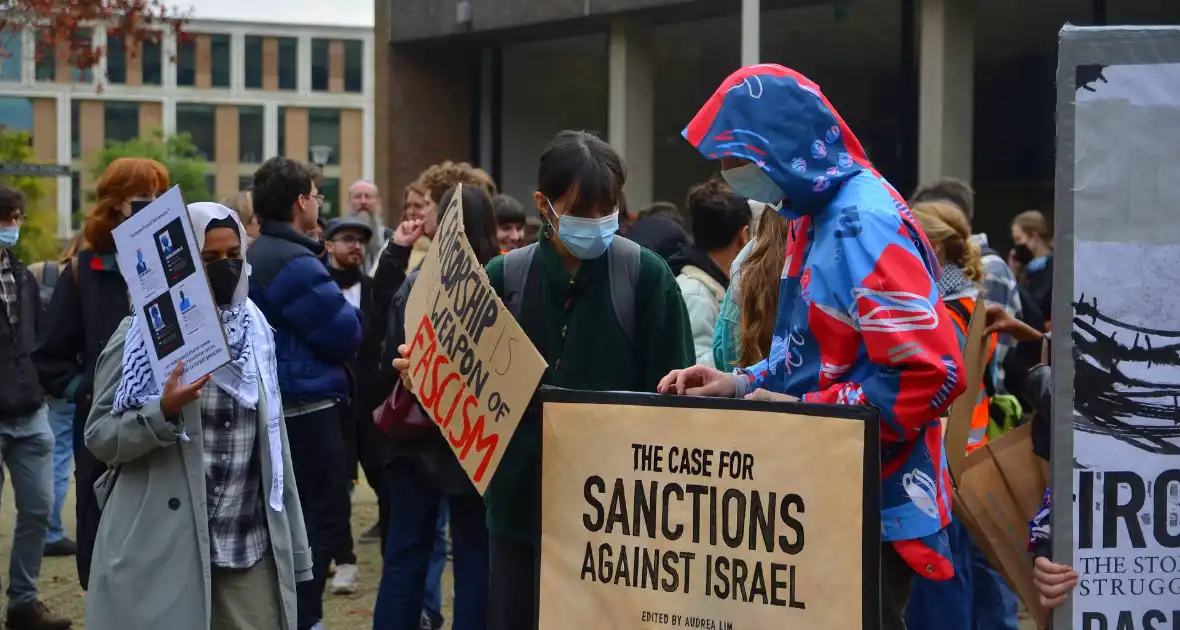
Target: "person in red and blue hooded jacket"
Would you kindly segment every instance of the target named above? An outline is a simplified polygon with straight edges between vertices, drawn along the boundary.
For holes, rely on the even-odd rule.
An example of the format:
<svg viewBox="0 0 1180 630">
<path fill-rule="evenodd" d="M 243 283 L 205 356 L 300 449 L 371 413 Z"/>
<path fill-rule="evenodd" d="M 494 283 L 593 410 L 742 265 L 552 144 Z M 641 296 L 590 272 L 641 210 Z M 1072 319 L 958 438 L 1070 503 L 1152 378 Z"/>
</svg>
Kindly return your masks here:
<svg viewBox="0 0 1180 630">
<path fill-rule="evenodd" d="M 670 372 L 659 384 L 660 393 L 802 401 L 806 403 L 870 404 L 880 409 L 882 468 L 882 562 L 882 629 L 903 629 L 910 574 L 937 580 L 953 577 L 945 528 L 951 515 L 950 488 L 939 418 L 965 387 L 963 360 L 952 321 L 941 302 L 936 283 L 940 268 L 932 248 L 900 195 L 871 165 L 861 145 L 815 83 L 784 66 L 765 64 L 742 68 L 727 78 L 682 133 L 706 158 L 720 162 L 723 176 L 740 195 L 769 204 L 792 222 L 780 288 L 779 310 L 769 358 L 729 374 L 702 365 Z"/>
</svg>

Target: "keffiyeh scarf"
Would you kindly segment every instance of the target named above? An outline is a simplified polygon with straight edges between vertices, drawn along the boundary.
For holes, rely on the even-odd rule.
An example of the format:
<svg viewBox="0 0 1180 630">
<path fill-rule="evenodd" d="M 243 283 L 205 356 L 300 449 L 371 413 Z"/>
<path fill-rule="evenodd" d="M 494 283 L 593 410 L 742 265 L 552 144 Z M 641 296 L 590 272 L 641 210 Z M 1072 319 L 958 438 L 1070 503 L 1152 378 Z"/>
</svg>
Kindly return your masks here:
<svg viewBox="0 0 1180 630">
<path fill-rule="evenodd" d="M 277 380 L 277 364 L 274 345 L 268 322 L 251 300 L 218 311 L 229 348 L 231 361 L 213 372 L 211 381 L 247 409 L 257 409 L 260 396 L 265 396 L 267 431 L 272 471 L 269 505 L 276 512 L 282 512 L 284 487 L 282 445 L 280 426 L 282 407 Z M 133 317 L 127 332 L 123 360 L 123 376 L 114 398 L 111 414 L 119 414 L 142 407 L 149 401 L 161 395 L 152 372 L 147 342 L 140 327 L 138 317 Z M 181 433 L 181 441 L 189 441 L 187 434 Z"/>
</svg>

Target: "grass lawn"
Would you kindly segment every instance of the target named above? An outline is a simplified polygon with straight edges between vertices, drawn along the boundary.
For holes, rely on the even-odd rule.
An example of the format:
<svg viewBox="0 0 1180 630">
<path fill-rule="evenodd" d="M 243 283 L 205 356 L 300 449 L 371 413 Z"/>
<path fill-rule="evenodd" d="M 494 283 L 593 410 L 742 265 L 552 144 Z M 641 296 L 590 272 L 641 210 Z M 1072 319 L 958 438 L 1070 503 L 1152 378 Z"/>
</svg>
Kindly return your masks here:
<svg viewBox="0 0 1180 630">
<path fill-rule="evenodd" d="M 360 588 L 355 595 L 347 596 L 325 595 L 325 625 L 328 630 L 370 630 L 372 626 L 372 613 L 380 577 L 381 563 L 379 544 L 358 544 L 355 549 L 361 573 Z M 74 628 L 83 628 L 85 594 L 78 585 L 75 561 L 74 557 L 45 558 L 40 583 L 41 598 L 53 612 L 67 616 L 74 620 Z M 15 509 L 10 484 L 5 481 L 0 509 L 0 576 L 7 585 L 7 569 L 12 537 Z M 377 521 L 377 508 L 375 496 L 362 479 L 354 495 L 352 526 L 354 535 L 359 535 Z M 72 536 L 74 529 L 74 501 L 72 490 L 62 511 L 66 530 Z M 444 574 L 444 615 L 448 617 L 448 623 L 443 627 L 449 629 L 451 574 L 449 568 Z"/>
</svg>

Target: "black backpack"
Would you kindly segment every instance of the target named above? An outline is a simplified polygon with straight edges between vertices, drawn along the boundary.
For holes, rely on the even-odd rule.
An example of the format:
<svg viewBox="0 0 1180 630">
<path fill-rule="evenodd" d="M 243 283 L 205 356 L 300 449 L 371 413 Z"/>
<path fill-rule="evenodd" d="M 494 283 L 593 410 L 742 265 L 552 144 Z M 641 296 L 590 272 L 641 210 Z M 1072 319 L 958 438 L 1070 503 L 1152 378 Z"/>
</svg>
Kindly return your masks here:
<svg viewBox="0 0 1180 630">
<path fill-rule="evenodd" d="M 641 250 L 639 245 L 621 236 L 615 236 L 608 250 L 608 263 L 611 298 L 617 320 L 628 342 L 633 345 L 636 325 L 635 294 L 638 284 Z M 534 243 L 505 254 L 504 267 L 504 303 L 516 320 L 529 332 L 522 317 L 522 307 L 528 287 L 539 281 L 532 264 L 538 244 Z M 539 339 L 534 339 L 534 344 L 538 343 Z"/>
</svg>

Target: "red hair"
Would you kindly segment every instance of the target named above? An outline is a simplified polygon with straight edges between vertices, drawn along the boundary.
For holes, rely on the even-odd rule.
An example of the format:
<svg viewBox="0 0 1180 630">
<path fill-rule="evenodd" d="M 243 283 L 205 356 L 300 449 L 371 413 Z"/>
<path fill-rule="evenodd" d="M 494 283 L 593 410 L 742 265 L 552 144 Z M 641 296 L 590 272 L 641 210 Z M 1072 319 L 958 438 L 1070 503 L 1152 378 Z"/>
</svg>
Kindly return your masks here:
<svg viewBox="0 0 1180 630">
<path fill-rule="evenodd" d="M 170 185 L 169 173 L 164 165 L 152 159 L 128 157 L 115 160 L 105 170 L 96 187 L 97 202 L 86 217 L 84 231 L 87 245 L 96 253 L 108 254 L 116 251 L 111 231 L 124 220 L 122 204 L 133 198 L 157 197 L 166 192 Z"/>
</svg>

